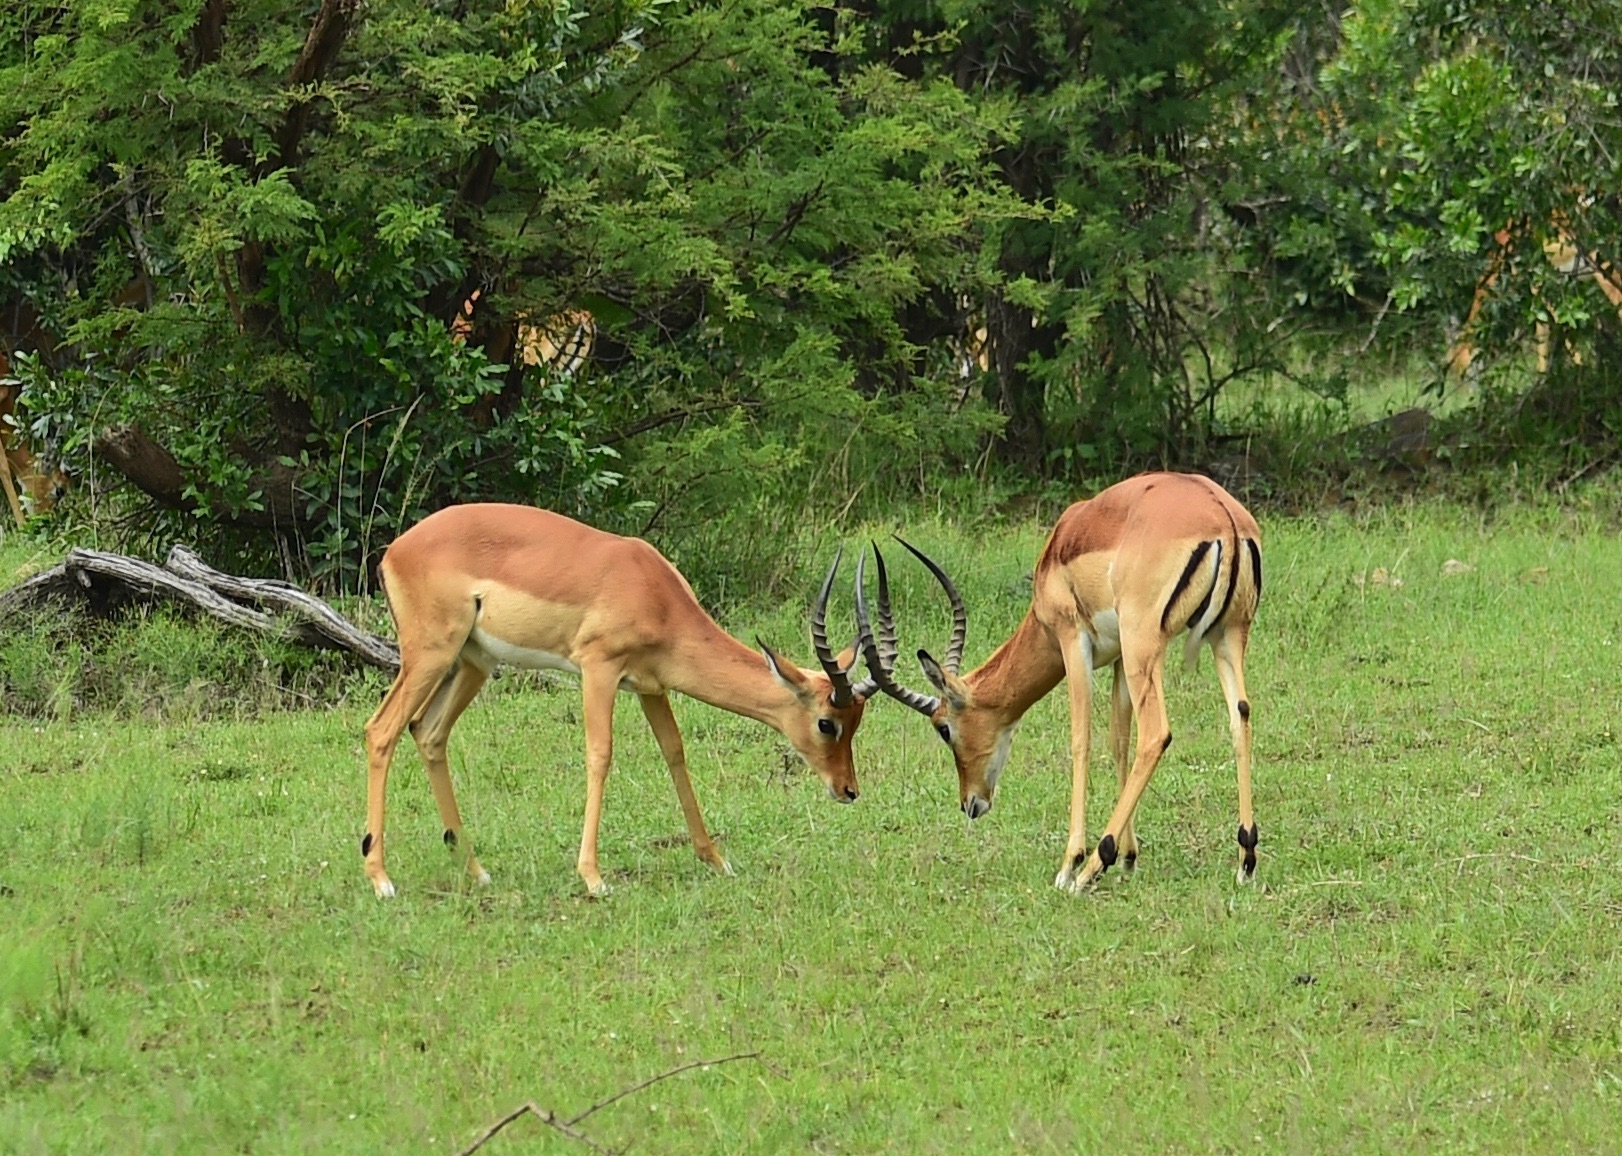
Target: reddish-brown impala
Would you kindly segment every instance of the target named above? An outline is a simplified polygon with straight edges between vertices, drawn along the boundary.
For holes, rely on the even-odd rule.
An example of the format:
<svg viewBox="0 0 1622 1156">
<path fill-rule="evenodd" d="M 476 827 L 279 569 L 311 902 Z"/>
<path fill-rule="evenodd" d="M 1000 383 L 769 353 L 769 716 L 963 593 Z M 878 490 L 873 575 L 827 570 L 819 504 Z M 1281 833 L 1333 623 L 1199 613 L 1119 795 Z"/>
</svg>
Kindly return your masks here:
<svg viewBox="0 0 1622 1156">
<path fill-rule="evenodd" d="M 380 898 L 395 894 L 384 866 L 384 801 L 388 769 L 398 740 L 408 725 L 421 753 L 444 826 L 446 844 L 464 856 L 467 872 L 483 883 L 489 879 L 466 840 L 449 773 L 445 748 L 450 730 L 498 664 L 569 671 L 581 676 L 586 736 L 587 793 L 578 871 L 593 896 L 607 891 L 598 868 L 598 826 L 611 757 L 613 705 L 620 691 L 635 693 L 669 768 L 698 856 L 721 872 L 732 873 L 705 827 L 688 775 L 683 745 L 666 693 L 674 690 L 769 725 L 787 737 L 840 802 L 858 798 L 851 742 L 875 682 L 851 682 L 855 651 L 835 656 L 827 643 L 825 617 L 837 556 L 811 613 L 811 630 L 821 672 L 802 670 L 762 644 L 758 653 L 727 634 L 703 610 L 683 576 L 648 542 L 602 532 L 555 513 L 517 505 L 472 504 L 451 507 L 429 516 L 390 545 L 381 564 L 382 582 L 398 628 L 401 671 L 365 730 L 368 759 L 367 829 L 361 844 L 366 873 Z"/>
<path fill-rule="evenodd" d="M 1074 892 L 1089 885 L 1121 856 L 1131 868 L 1140 849 L 1132 826 L 1135 809 L 1172 737 L 1164 706 L 1163 671 L 1166 648 L 1186 631 L 1185 657 L 1192 664 L 1202 643 L 1210 643 L 1228 708 L 1238 770 L 1240 882 L 1253 878 L 1258 838 L 1251 798 L 1251 711 L 1244 684 L 1243 659 L 1262 588 L 1260 531 L 1251 515 L 1218 484 L 1202 476 L 1152 472 L 1129 479 L 1065 510 L 1036 563 L 1032 606 L 1017 630 L 979 668 L 959 677 L 967 624 L 963 601 L 944 569 L 915 548 L 902 543 L 932 571 L 950 598 L 955 626 L 942 663 L 919 650 L 919 660 L 939 695 L 926 695 L 898 684 L 893 676 L 897 644 L 882 556 L 879 560 L 878 637 L 868 618 L 858 565 L 857 602 L 864 654 L 877 687 L 927 717 L 952 751 L 958 772 L 961 808 L 973 820 L 988 812 L 1020 718 L 1063 679 L 1068 683 L 1071 719 L 1072 798 L 1068 844 L 1054 885 Z M 1120 798 L 1096 848 L 1088 855 L 1085 818 L 1093 669 L 1113 667 L 1110 743 L 1120 782 Z M 1138 719 L 1136 755 L 1130 755 L 1132 716 Z"/>
</svg>

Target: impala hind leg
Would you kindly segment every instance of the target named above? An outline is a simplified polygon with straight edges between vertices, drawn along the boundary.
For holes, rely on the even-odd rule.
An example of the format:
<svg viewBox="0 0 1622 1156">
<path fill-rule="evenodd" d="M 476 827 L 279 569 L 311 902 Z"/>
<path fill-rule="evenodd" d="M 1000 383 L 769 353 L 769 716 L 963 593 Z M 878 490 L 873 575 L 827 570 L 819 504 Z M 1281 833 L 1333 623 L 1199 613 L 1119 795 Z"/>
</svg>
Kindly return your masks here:
<svg viewBox="0 0 1622 1156">
<path fill-rule="evenodd" d="M 1074 885 L 1077 874 L 1087 857 L 1085 813 L 1091 730 L 1093 652 L 1090 638 L 1072 629 L 1058 635 L 1066 675 L 1071 721 L 1072 792 L 1069 835 L 1059 871 L 1054 880 L 1055 887 L 1068 890 Z"/>
<path fill-rule="evenodd" d="M 1236 757 L 1240 816 L 1237 838 L 1240 849 L 1240 863 L 1236 877 L 1241 884 L 1253 881 L 1257 861 L 1255 850 L 1259 840 L 1252 805 L 1251 766 L 1251 710 L 1244 683 L 1243 663 L 1248 637 L 1248 625 L 1227 628 L 1212 644 L 1217 670 L 1229 711 L 1230 728 Z"/>
<path fill-rule="evenodd" d="M 612 759 L 614 706 L 620 675 L 618 668 L 596 664 L 583 664 L 581 675 L 586 736 L 587 793 L 582 838 L 576 869 L 593 897 L 605 897 L 609 890 L 598 870 L 598 836 L 603 795 Z"/>
<path fill-rule="evenodd" d="M 448 764 L 447 745 L 449 732 L 487 680 L 487 672 L 463 658 L 452 675 L 443 682 L 418 719 L 409 726 L 424 764 L 441 818 L 446 847 L 463 857 L 465 870 L 478 884 L 487 885 L 491 878 L 479 863 L 466 836 L 456 800 Z"/>
<path fill-rule="evenodd" d="M 1111 753 L 1116 767 L 1119 790 L 1124 791 L 1130 767 L 1131 748 L 1132 702 L 1122 662 L 1117 659 L 1112 668 L 1111 712 L 1109 734 Z M 1120 848 L 1124 870 L 1129 872 L 1135 869 L 1139 848 L 1133 818 L 1127 821 Z"/>
<path fill-rule="evenodd" d="M 1092 884 L 1118 858 L 1137 805 L 1171 739 L 1164 703 L 1163 676 L 1164 641 L 1157 634 L 1140 646 L 1130 645 L 1127 625 L 1123 623 L 1123 663 L 1132 706 L 1138 721 L 1136 756 L 1108 824 L 1099 842 L 1073 886 L 1073 890 L 1080 890 Z"/>
<path fill-rule="evenodd" d="M 420 714 L 447 678 L 456 660 L 456 650 L 447 648 L 425 651 L 402 646 L 402 670 L 365 728 L 365 743 L 368 758 L 367 823 L 361 846 L 366 872 L 379 898 L 391 898 L 396 890 L 384 869 L 384 824 L 386 784 L 391 761 L 401 735 L 412 720 Z"/>
<path fill-rule="evenodd" d="M 666 695 L 639 695 L 640 703 L 669 769 L 687 824 L 695 851 L 700 859 L 723 874 L 731 876 L 734 870 L 721 854 L 707 830 L 689 777 L 681 735 Z"/>
</svg>

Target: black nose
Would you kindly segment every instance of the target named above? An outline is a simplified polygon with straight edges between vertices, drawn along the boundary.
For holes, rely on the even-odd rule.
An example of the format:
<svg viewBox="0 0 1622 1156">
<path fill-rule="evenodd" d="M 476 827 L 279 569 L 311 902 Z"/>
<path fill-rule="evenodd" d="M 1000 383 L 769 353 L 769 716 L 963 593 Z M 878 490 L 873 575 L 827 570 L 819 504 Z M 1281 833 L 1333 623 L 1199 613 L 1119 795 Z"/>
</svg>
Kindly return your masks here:
<svg viewBox="0 0 1622 1156">
<path fill-rule="evenodd" d="M 849 802 L 855 801 L 858 797 L 858 791 L 853 787 L 845 787 L 843 793 L 844 799 Z"/>
<path fill-rule="evenodd" d="M 970 796 L 961 805 L 962 811 L 972 820 L 977 819 L 988 813 L 991 808 L 990 802 L 977 796 Z"/>
</svg>

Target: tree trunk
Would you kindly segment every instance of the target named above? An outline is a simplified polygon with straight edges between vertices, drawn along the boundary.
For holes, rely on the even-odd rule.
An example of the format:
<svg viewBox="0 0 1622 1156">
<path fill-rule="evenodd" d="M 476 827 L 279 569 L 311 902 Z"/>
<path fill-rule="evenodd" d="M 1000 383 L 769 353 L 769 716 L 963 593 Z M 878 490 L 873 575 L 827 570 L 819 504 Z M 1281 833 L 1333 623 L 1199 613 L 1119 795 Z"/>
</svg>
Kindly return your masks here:
<svg viewBox="0 0 1622 1156">
<path fill-rule="evenodd" d="M 1008 420 L 997 443 L 997 457 L 1005 463 L 1030 473 L 1041 473 L 1049 449 L 1045 408 L 1045 384 L 1026 364 L 1033 355 L 1051 359 L 1057 349 L 1061 328 L 1052 324 L 1033 324 L 1034 315 L 1029 308 L 1009 302 L 998 293 L 987 302 L 987 336 L 991 375 L 988 398 Z"/>
</svg>

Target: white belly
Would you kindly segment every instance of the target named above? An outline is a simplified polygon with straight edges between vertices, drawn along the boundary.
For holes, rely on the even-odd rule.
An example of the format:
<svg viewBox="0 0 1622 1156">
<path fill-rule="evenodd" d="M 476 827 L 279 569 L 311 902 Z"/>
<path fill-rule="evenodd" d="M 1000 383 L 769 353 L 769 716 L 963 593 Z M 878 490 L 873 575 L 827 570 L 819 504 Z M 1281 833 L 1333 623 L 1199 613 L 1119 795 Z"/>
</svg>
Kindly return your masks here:
<svg viewBox="0 0 1622 1156">
<path fill-rule="evenodd" d="M 526 669 L 553 670 L 576 674 L 581 673 L 578 665 L 561 655 L 548 651 L 518 646 L 507 642 L 475 626 L 469 638 L 469 645 L 465 650 L 470 661 L 487 670 L 497 665 L 508 665 Z"/>
<path fill-rule="evenodd" d="M 464 657 L 487 673 L 502 665 L 534 670 L 550 670 L 579 675 L 581 670 L 578 665 L 564 656 L 549 651 L 519 646 L 507 642 L 475 625 L 462 652 Z M 657 689 L 648 692 L 638 685 L 634 677 L 628 675 L 620 679 L 619 688 L 623 692 L 658 693 Z"/>
<path fill-rule="evenodd" d="M 1114 609 L 1108 609 L 1100 612 L 1093 616 L 1090 635 L 1093 667 L 1097 669 L 1112 665 L 1121 656 L 1118 615 Z"/>
</svg>

